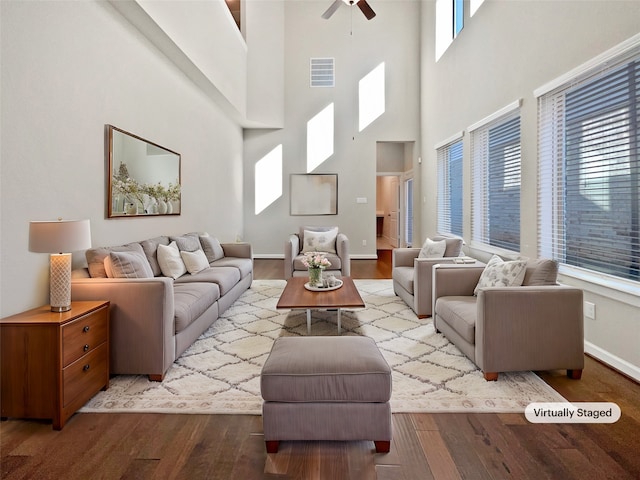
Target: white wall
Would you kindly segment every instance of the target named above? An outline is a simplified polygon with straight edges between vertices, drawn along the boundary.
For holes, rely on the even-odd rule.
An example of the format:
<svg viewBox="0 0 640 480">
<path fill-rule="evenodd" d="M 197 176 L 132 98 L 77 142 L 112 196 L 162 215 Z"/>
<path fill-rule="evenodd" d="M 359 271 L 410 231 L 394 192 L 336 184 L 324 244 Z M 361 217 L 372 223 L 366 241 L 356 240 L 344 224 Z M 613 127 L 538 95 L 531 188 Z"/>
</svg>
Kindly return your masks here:
<svg viewBox="0 0 640 480">
<path fill-rule="evenodd" d="M 537 253 L 537 216 L 536 212 L 537 164 L 537 105 L 533 93 L 535 89 L 580 65 L 617 44 L 638 33 L 640 24 L 640 1 L 501 1 L 487 0 L 472 18 L 466 16 L 464 29 L 438 62 L 434 62 L 434 22 L 435 2 L 425 3 L 422 10 L 421 50 L 422 190 L 426 202 L 422 217 L 422 239 L 436 231 L 436 153 L 433 146 L 518 99 L 522 99 L 521 122 L 522 168 L 521 214 L 521 250 L 523 255 L 535 258 Z M 596 303 L 597 321 L 585 320 L 586 348 L 623 371 L 640 378 L 640 297 L 585 282 L 563 277 L 562 282 L 578 284 L 585 289 L 585 299 Z M 465 188 L 464 236 L 469 244 L 470 238 L 469 134 L 464 134 Z"/>
<path fill-rule="evenodd" d="M 1 192 L 0 315 L 5 316 L 48 303 L 48 255 L 28 252 L 28 224 L 30 220 L 90 218 L 93 246 L 112 245 L 162 235 L 205 229 L 225 241 L 234 241 L 243 230 L 242 191 L 242 129 L 134 27 L 110 3 L 89 1 L 77 2 L 1 1 L 0 6 L 1 28 Z M 182 157 L 182 212 L 180 216 L 106 220 L 104 124 L 112 124 L 180 153 Z M 76 265 L 84 259 L 82 253 L 73 255 Z"/>
<path fill-rule="evenodd" d="M 249 123 L 263 127 L 282 127 L 284 120 L 284 38 L 285 34 L 284 17 L 284 8 L 285 0 L 244 0 L 243 5 L 242 26 L 248 48 L 247 59 L 247 116 Z"/>
<path fill-rule="evenodd" d="M 376 170 L 376 141 L 418 141 L 419 104 L 418 97 L 419 75 L 419 2 L 412 0 L 395 1 L 377 0 L 373 6 L 378 16 L 368 22 L 358 8 L 344 5 L 328 20 L 320 18 L 331 2 L 319 1 L 284 1 L 285 23 L 285 83 L 284 128 L 271 130 L 246 130 L 244 136 L 245 186 L 244 190 L 245 240 L 252 242 L 255 256 L 283 257 L 283 246 L 288 234 L 297 231 L 300 225 L 319 224 L 339 226 L 350 238 L 352 254 L 357 257 L 375 256 L 376 234 L 375 214 Z M 289 176 L 293 173 L 306 173 L 307 122 L 332 102 L 335 110 L 334 153 L 312 173 L 338 173 L 338 216 L 289 216 Z M 257 216 L 254 207 L 254 171 L 256 162 L 278 145 L 282 145 L 283 158 L 282 181 L 283 189 L 278 199 Z M 362 132 L 358 132 L 358 81 L 382 62 L 386 64 L 386 111 Z M 309 63 L 311 57 L 335 57 L 336 86 L 332 88 L 309 88 Z M 367 204 L 356 203 L 356 197 L 367 197 Z"/>
</svg>

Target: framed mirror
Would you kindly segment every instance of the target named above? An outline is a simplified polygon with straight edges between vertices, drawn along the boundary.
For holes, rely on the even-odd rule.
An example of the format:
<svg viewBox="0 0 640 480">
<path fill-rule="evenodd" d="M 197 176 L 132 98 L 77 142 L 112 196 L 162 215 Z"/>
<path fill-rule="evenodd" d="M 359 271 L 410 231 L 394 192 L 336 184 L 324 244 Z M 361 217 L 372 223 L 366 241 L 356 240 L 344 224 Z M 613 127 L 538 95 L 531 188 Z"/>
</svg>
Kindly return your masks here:
<svg viewBox="0 0 640 480">
<path fill-rule="evenodd" d="M 106 138 L 108 157 L 107 218 L 125 218 L 161 215 L 179 215 L 181 211 L 181 155 L 178 153 L 113 126 L 106 125 Z"/>
<path fill-rule="evenodd" d="M 337 194 L 338 178 L 337 174 L 291 174 L 290 179 L 290 215 L 337 215 Z"/>
</svg>

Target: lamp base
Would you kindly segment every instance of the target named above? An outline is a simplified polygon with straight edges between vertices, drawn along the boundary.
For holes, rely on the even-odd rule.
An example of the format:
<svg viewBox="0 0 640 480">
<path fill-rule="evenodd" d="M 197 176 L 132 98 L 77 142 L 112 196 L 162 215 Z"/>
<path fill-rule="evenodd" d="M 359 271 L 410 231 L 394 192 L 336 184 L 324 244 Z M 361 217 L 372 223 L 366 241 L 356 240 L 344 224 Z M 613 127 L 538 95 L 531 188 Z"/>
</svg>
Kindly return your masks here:
<svg viewBox="0 0 640 480">
<path fill-rule="evenodd" d="M 69 306 L 62 306 L 58 307 L 54 306 L 51 306 L 51 311 L 53 312 L 60 313 L 65 312 L 71 310 L 71 305 L 67 305 Z"/>
<path fill-rule="evenodd" d="M 71 309 L 71 253 L 62 253 L 60 254 L 51 254 L 50 259 L 50 301 L 51 311 L 56 312 L 64 312 Z"/>
</svg>

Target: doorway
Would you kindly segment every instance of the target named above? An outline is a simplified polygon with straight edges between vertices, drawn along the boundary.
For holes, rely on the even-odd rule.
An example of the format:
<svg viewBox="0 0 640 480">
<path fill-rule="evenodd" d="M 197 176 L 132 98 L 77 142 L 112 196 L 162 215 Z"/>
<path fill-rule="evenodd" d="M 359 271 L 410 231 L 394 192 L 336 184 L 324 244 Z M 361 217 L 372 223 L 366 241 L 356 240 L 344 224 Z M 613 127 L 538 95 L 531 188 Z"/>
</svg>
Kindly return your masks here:
<svg viewBox="0 0 640 480">
<path fill-rule="evenodd" d="M 384 251 L 406 246 L 411 244 L 413 227 L 413 188 L 412 178 L 414 142 L 385 142 L 379 141 L 376 145 L 376 166 L 377 170 L 376 191 L 376 219 L 377 251 Z"/>
<path fill-rule="evenodd" d="M 400 176 L 392 174 L 383 174 L 377 176 L 376 192 L 377 250 L 389 250 L 398 247 L 401 243 L 400 221 L 401 217 L 400 180 Z"/>
</svg>

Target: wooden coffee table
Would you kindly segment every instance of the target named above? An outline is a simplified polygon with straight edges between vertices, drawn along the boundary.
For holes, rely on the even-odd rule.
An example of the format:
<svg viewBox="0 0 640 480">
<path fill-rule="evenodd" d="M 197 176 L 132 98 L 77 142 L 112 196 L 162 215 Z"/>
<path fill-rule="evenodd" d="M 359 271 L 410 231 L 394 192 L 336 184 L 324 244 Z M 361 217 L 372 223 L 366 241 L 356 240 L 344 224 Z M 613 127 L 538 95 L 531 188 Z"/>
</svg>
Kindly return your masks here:
<svg viewBox="0 0 640 480">
<path fill-rule="evenodd" d="M 353 281 L 350 277 L 340 277 L 344 284 L 338 289 L 327 291 L 309 291 L 303 286 L 308 282 L 308 278 L 306 277 L 293 277 L 288 280 L 284 290 L 281 295 L 276 307 L 279 309 L 306 309 L 307 317 L 307 330 L 309 334 L 311 330 L 311 309 L 337 309 L 337 320 L 338 334 L 341 334 L 341 308 L 364 308 L 365 305 Z"/>
</svg>

